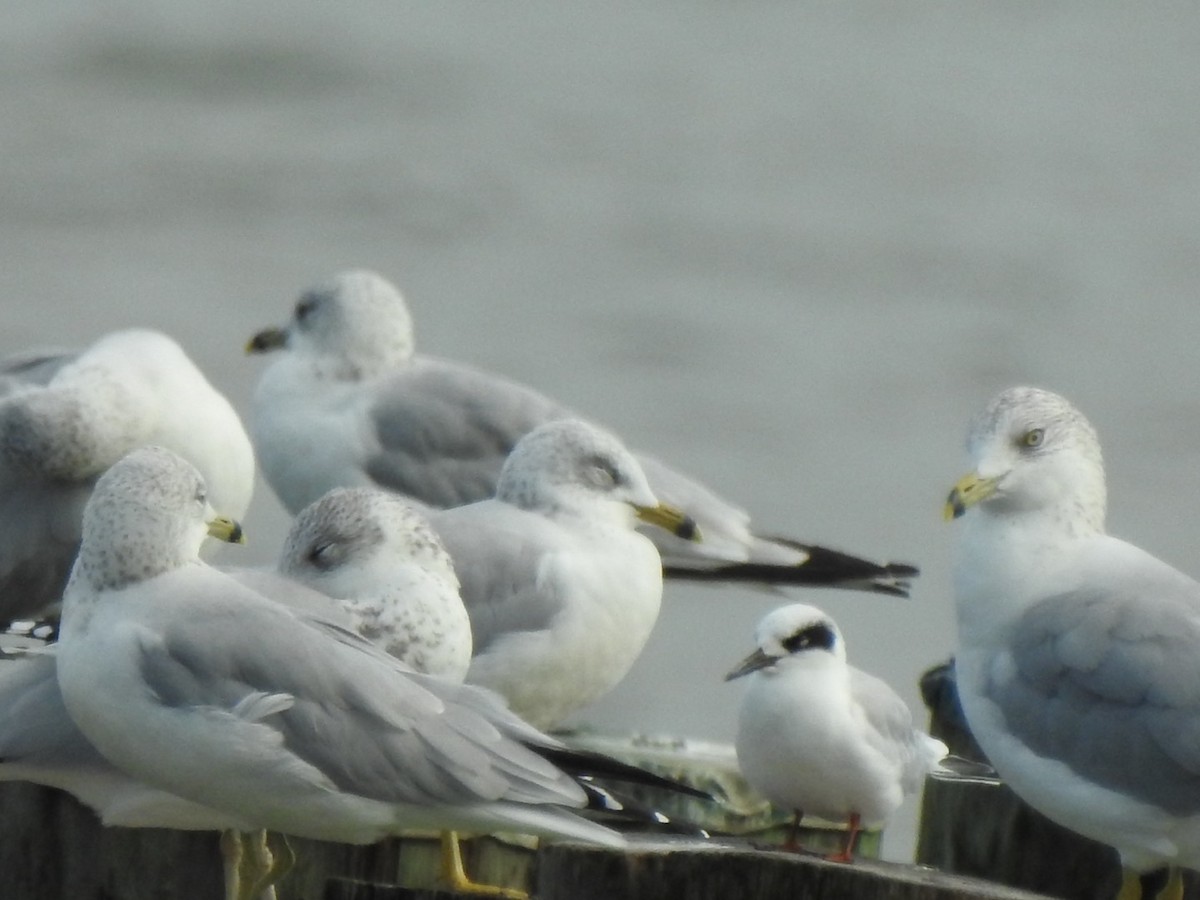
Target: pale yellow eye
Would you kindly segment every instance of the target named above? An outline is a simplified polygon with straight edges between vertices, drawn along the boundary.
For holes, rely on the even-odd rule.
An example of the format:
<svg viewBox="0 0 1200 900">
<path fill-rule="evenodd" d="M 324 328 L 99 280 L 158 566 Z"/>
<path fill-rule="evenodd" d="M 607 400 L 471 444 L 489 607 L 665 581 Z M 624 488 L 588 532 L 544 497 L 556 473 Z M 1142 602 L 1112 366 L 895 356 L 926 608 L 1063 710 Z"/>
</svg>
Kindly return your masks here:
<svg viewBox="0 0 1200 900">
<path fill-rule="evenodd" d="M 1037 448 L 1044 442 L 1044 430 L 1040 428 L 1036 428 L 1028 431 L 1021 437 L 1020 444 L 1026 448 Z"/>
</svg>

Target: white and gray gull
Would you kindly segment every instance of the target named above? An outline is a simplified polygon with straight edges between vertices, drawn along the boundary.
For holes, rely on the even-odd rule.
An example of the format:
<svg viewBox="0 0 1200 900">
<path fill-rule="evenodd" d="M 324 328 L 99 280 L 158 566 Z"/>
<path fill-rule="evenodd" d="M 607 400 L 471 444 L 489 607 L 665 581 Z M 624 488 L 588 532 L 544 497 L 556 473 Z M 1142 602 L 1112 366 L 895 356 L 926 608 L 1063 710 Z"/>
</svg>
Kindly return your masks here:
<svg viewBox="0 0 1200 900">
<path fill-rule="evenodd" d="M 286 327 L 261 330 L 248 343 L 250 352 L 279 351 L 261 377 L 253 398 L 252 433 L 265 477 L 286 507 L 295 512 L 334 487 L 377 485 L 440 509 L 492 497 L 504 459 L 522 435 L 548 421 L 578 414 L 529 387 L 467 365 L 416 353 L 411 315 L 398 289 L 373 271 L 346 271 L 302 294 Z M 701 483 L 647 456 L 638 457 L 657 498 L 694 518 L 705 539 L 698 543 L 657 530 L 646 530 L 661 552 L 666 575 L 686 579 L 828 586 L 903 595 L 917 568 L 903 563 L 879 564 L 816 545 L 755 533 L 748 514 Z"/>
<path fill-rule="evenodd" d="M 957 681 L 962 705 L 973 734 L 1003 779 L 1030 805 L 1066 827 L 1116 849 L 1124 869 L 1120 900 L 1140 898 L 1139 873 L 1169 866 L 1172 874 L 1159 897 L 1180 900 L 1183 887 L 1178 867 L 1200 867 L 1200 583 L 1139 548 L 1105 533 L 1106 482 L 1099 440 L 1089 421 L 1063 397 L 1042 389 L 1017 386 L 996 396 L 971 424 L 967 446 L 975 468 L 955 485 L 946 504 L 947 517 L 961 518 L 954 564 L 954 586 L 958 616 Z"/>
<path fill-rule="evenodd" d="M 254 457 L 251 443 L 234 408 L 207 380 L 173 339 L 152 330 L 134 329 L 109 333 L 81 352 L 28 353 L 0 361 L 0 628 L 15 620 L 50 613 L 61 597 L 79 541 L 82 511 L 98 475 L 134 448 L 153 444 L 169 448 L 194 464 L 204 475 L 214 499 L 229 515 L 241 517 L 249 506 L 254 480 Z"/>
</svg>

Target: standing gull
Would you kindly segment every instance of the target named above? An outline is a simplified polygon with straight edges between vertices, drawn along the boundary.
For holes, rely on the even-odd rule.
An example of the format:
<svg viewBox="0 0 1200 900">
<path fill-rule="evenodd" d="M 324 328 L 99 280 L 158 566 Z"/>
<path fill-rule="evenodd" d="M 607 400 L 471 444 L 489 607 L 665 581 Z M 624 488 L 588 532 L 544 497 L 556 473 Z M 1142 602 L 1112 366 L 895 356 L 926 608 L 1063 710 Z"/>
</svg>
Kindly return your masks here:
<svg viewBox="0 0 1200 900">
<path fill-rule="evenodd" d="M 85 510 L 82 544 L 65 597 L 56 671 L 67 711 L 88 740 L 111 763 L 141 781 L 228 814 L 250 828 L 351 843 L 372 842 L 407 827 L 501 829 L 622 846 L 620 836 L 575 814 L 587 799 L 572 777 L 544 758 L 569 759 L 570 752 L 511 714 L 488 692 L 419 674 L 338 625 L 278 604 L 198 560 L 196 552 L 206 532 L 221 536 L 232 532 L 231 522 L 214 517 L 197 471 L 169 452 L 149 447 L 131 454 L 101 477 Z"/>
<path fill-rule="evenodd" d="M 371 489 L 346 489 L 333 491 L 301 512 L 294 520 L 275 570 L 230 569 L 232 578 L 274 600 L 349 627 L 418 671 L 462 681 L 470 659 L 470 627 L 449 557 L 424 517 L 397 496 Z M 0 664 L 0 779 L 30 781 L 66 790 L 96 811 L 104 825 L 234 832 L 247 829 L 245 821 L 146 784 L 110 764 L 81 733 L 67 713 L 57 681 L 53 647 L 46 653 Z M 261 886 L 279 876 L 259 835 L 249 845 L 255 867 L 239 878 L 236 858 L 243 849 L 235 834 L 225 835 L 227 897 L 258 896 Z M 462 887 L 466 879 L 456 845 L 451 845 L 445 859 L 447 879 Z"/>
<path fill-rule="evenodd" d="M 235 411 L 224 397 L 214 389 L 175 342 L 163 334 L 145 329 L 111 332 L 81 353 L 26 354 L 0 364 L 0 628 L 16 618 L 38 615 L 60 599 L 80 537 L 80 517 L 96 477 L 133 448 L 150 444 L 165 446 L 189 460 L 207 478 L 214 501 L 233 516 L 241 516 L 248 507 L 253 486 L 254 462 L 252 446 Z"/>
<path fill-rule="evenodd" d="M 412 320 L 402 296 L 388 281 L 369 271 L 348 271 L 302 294 L 288 327 L 259 331 L 247 345 L 252 352 L 284 351 L 265 369 L 255 393 L 252 432 L 265 476 L 284 504 L 294 512 L 334 487 L 375 485 L 399 492 L 436 508 L 450 507 L 491 497 L 505 457 L 520 437 L 538 425 L 575 413 L 540 393 L 512 381 L 452 361 L 415 354 Z M 647 531 L 660 549 L 667 575 L 681 578 L 833 586 L 903 595 L 916 568 L 902 564 L 877 564 L 821 547 L 754 533 L 747 513 L 692 479 L 644 455 L 639 459 L 657 497 L 694 517 L 706 538 L 698 544 L 657 531 Z"/>
<path fill-rule="evenodd" d="M 1031 806 L 1068 828 L 1117 849 L 1125 872 L 1118 898 L 1134 900 L 1142 895 L 1138 874 L 1166 866 L 1172 871 L 1160 898 L 1181 899 L 1183 882 L 1177 867 L 1200 867 L 1200 584 L 1142 550 L 1105 533 L 1106 487 L 1100 447 L 1094 428 L 1067 400 L 1049 391 L 1020 386 L 1000 393 L 971 424 L 967 446 L 976 468 L 954 485 L 946 506 L 947 517 L 963 516 L 953 569 L 960 641 L 955 659 L 959 692 L 970 729 L 1002 778 Z"/>
<path fill-rule="evenodd" d="M 466 679 L 502 693 L 517 714 L 546 729 L 610 691 L 628 672 L 647 641 L 659 613 L 662 593 L 662 564 L 654 544 L 634 528 L 642 520 L 664 530 L 703 539 L 684 515 L 658 502 L 635 458 L 611 435 L 578 419 L 559 419 L 535 428 L 518 442 L 502 468 L 494 498 L 430 514 L 430 520 L 454 561 L 473 632 L 474 654 Z"/>
<path fill-rule="evenodd" d="M 849 823 L 844 848 L 829 859 L 851 862 L 855 840 L 862 826 L 882 824 L 898 808 L 906 795 L 916 792 L 949 751 L 943 743 L 914 728 L 910 708 L 885 682 L 847 664 L 844 642 L 835 621 L 814 606 L 795 604 L 777 608 L 762 619 L 756 630 L 757 649 L 725 677 L 729 680 L 750 676 L 751 683 L 740 707 L 736 744 L 739 767 L 748 781 L 776 806 L 794 811 L 793 826 L 785 847 L 799 850 L 798 829 L 804 814 Z"/>
</svg>

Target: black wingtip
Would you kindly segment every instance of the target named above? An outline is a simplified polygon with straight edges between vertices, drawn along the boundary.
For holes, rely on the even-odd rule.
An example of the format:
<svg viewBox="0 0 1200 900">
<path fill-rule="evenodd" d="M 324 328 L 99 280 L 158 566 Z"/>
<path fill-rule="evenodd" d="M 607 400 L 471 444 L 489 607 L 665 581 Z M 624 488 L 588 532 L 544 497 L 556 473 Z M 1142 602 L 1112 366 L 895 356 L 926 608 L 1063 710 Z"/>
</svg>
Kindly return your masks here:
<svg viewBox="0 0 1200 900">
<path fill-rule="evenodd" d="M 907 581 L 920 575 L 919 567 L 906 563 L 877 563 L 817 545 L 804 544 L 791 539 L 779 537 L 763 537 L 761 538 L 805 554 L 807 558 L 801 565 L 785 565 L 758 563 L 735 563 L 697 568 L 669 565 L 664 566 L 664 576 L 672 579 L 708 582 L 737 583 L 753 583 L 782 586 L 786 585 L 850 589 L 908 598 L 911 585 Z"/>
<path fill-rule="evenodd" d="M 564 771 L 576 777 L 598 777 L 633 784 L 657 788 L 709 801 L 716 801 L 712 794 L 673 778 L 655 773 L 599 752 L 567 747 L 558 747 L 527 743 L 526 746 Z"/>
</svg>

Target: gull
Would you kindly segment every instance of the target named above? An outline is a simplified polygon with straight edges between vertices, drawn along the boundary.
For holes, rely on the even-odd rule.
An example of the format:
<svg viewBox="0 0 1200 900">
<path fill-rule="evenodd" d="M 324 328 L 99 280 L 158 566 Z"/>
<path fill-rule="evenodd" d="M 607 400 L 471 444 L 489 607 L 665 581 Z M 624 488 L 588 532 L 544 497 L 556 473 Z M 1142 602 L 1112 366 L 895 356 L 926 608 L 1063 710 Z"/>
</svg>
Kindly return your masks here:
<svg viewBox="0 0 1200 900">
<path fill-rule="evenodd" d="M 999 393 L 971 423 L 967 445 L 975 469 L 956 484 L 947 499 L 946 517 L 962 518 L 954 562 L 954 587 L 958 620 L 957 679 L 962 706 L 974 736 L 1002 778 L 1031 806 L 1067 828 L 1117 849 L 1124 870 L 1118 898 L 1132 900 L 1141 897 L 1139 874 L 1168 866 L 1168 883 L 1158 897 L 1180 900 L 1183 888 L 1179 867 L 1200 867 L 1200 583 L 1139 548 L 1105 533 L 1106 483 L 1099 441 L 1089 421 L 1063 397 L 1039 388 L 1017 387 Z"/>
<path fill-rule="evenodd" d="M 280 601 L 328 617 L 341 616 L 340 623 L 417 671 L 460 683 L 466 678 L 473 647 L 471 625 L 452 558 L 425 513 L 397 495 L 370 488 L 341 488 L 332 490 L 301 511 L 293 521 L 274 572 L 256 575 L 250 571 L 234 572 L 235 576 Z M 282 577 L 286 583 L 297 582 L 319 593 L 290 591 L 275 584 Z"/>
<path fill-rule="evenodd" d="M 739 767 L 747 781 L 778 807 L 794 811 L 792 828 L 784 848 L 799 850 L 798 831 L 802 817 L 811 814 L 832 821 L 847 821 L 848 827 L 843 849 L 827 858 L 850 863 L 861 826 L 883 824 L 907 796 L 919 790 L 926 775 L 935 772 L 948 752 L 946 745 L 914 727 L 909 707 L 885 682 L 848 664 L 842 635 L 833 619 L 817 607 L 792 603 L 769 612 L 755 629 L 757 648 L 726 676 L 726 681 L 749 676 L 751 683 L 741 703 L 735 744 Z"/>
<path fill-rule="evenodd" d="M 253 398 L 252 434 L 264 475 L 284 505 L 293 513 L 334 487 L 375 485 L 392 490 L 439 509 L 490 498 L 505 458 L 521 436 L 542 423 L 577 414 L 529 387 L 466 365 L 415 353 L 412 319 L 400 291 L 376 273 L 352 269 L 303 293 L 287 327 L 262 329 L 247 344 L 250 352 L 282 351 L 261 376 Z M 659 531 L 647 531 L 660 549 L 667 576 L 685 579 L 832 586 L 903 595 L 916 568 L 900 563 L 877 564 L 816 545 L 755 533 L 746 512 L 693 479 L 643 454 L 639 459 L 659 500 L 686 511 L 706 537 L 700 544 Z"/>
<path fill-rule="evenodd" d="M 269 598 L 360 633 L 389 654 L 421 672 L 461 682 L 470 660 L 470 627 L 449 558 L 425 518 L 399 498 L 375 490 L 347 489 L 333 491 L 295 518 L 275 569 L 228 569 L 229 577 Z M 193 830 L 227 830 L 245 825 L 244 821 L 137 781 L 112 765 L 85 738 L 67 712 L 57 681 L 56 645 L 50 643 L 44 651 L 0 663 L 0 779 L 30 781 L 66 790 L 96 811 L 105 825 Z"/>
<path fill-rule="evenodd" d="M 546 729 L 610 691 L 629 671 L 647 641 L 659 614 L 662 592 L 662 564 L 654 544 L 634 528 L 640 520 L 664 530 L 702 540 L 693 523 L 679 511 L 659 503 L 636 459 L 614 436 L 580 419 L 560 419 L 538 426 L 519 440 L 499 473 L 495 498 L 428 514 L 430 521 L 454 560 L 475 645 L 466 680 L 500 692 L 519 716 Z"/>
<path fill-rule="evenodd" d="M 623 847 L 620 835 L 576 815 L 587 799 L 583 789 L 558 764 L 573 753 L 514 716 L 488 691 L 419 674 L 341 626 L 272 601 L 200 561 L 196 553 L 206 533 L 226 539 L 238 532 L 233 521 L 214 516 L 199 473 L 179 457 L 156 447 L 132 452 L 99 479 L 85 510 L 80 551 L 64 597 L 56 676 L 68 712 L 87 740 L 111 763 L 136 779 L 234 817 L 243 831 L 265 829 L 317 839 L 354 843 L 372 842 L 404 828 L 508 830 Z"/>
<path fill-rule="evenodd" d="M 242 516 L 250 503 L 254 474 L 253 448 L 237 414 L 224 396 L 215 390 L 172 338 L 151 330 L 133 329 L 109 333 L 81 352 L 25 353 L 0 362 L 0 628 L 17 618 L 45 615 L 61 596 L 79 540 L 81 513 L 97 476 L 132 449 L 152 443 L 167 447 L 192 462 L 205 476 L 215 501 L 232 516 Z"/>
</svg>

